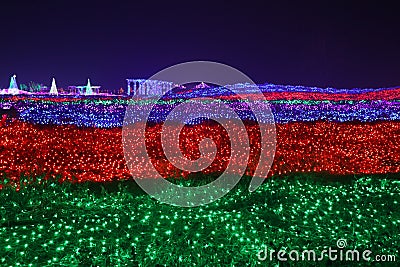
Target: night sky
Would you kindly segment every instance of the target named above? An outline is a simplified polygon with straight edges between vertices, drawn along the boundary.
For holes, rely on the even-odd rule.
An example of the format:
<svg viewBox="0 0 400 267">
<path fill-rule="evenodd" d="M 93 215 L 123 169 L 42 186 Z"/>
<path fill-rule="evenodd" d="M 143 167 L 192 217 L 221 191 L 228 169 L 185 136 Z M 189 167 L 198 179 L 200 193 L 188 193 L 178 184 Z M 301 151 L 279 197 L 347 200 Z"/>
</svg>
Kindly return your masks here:
<svg viewBox="0 0 400 267">
<path fill-rule="evenodd" d="M 50 86 L 51 78 L 55 76 L 60 87 L 71 85 L 84 85 L 90 76 L 93 85 L 101 85 L 105 88 L 114 89 L 125 87 L 125 78 L 147 78 L 166 67 L 187 61 L 206 60 L 221 62 L 241 70 L 257 83 L 271 83 L 343 88 L 366 87 L 388 87 L 400 85 L 400 20 L 399 9 L 395 6 L 379 6 L 362 1 L 342 4 L 324 1 L 312 2 L 294 1 L 290 4 L 255 3 L 244 1 L 236 4 L 228 1 L 217 3 L 201 1 L 187 1 L 183 3 L 122 1 L 24 1 L 11 0 L 0 2 L 0 88 L 8 87 L 9 77 L 16 72 L 19 84 L 34 81 Z"/>
</svg>

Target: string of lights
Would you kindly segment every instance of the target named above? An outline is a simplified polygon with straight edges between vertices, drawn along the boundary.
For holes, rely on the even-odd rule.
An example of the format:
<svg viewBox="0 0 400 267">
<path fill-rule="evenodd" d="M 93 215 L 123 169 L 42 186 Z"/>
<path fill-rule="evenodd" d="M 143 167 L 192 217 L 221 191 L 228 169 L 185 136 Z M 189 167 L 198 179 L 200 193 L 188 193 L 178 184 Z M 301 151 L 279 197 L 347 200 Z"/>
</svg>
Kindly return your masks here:
<svg viewBox="0 0 400 267">
<path fill-rule="evenodd" d="M 0 230 L 0 264 L 13 266 L 56 265 L 156 265 L 165 264 L 169 266 L 182 265 L 203 266 L 207 264 L 241 266 L 259 264 L 257 252 L 265 246 L 278 249 L 289 246 L 293 249 L 323 249 L 339 238 L 346 238 L 356 247 L 368 247 L 378 252 L 394 255 L 398 251 L 392 245 L 399 241 L 396 234 L 400 221 L 393 208 L 399 201 L 398 181 L 387 179 L 370 179 L 375 174 L 400 173 L 400 139 L 399 102 L 393 94 L 397 90 L 359 93 L 334 91 L 328 94 L 305 92 L 299 87 L 290 92 L 274 92 L 266 94 L 276 122 L 277 145 L 273 164 L 268 176 L 272 178 L 251 195 L 246 188 L 240 187 L 208 206 L 186 209 L 157 204 L 150 197 L 133 195 L 123 183 L 133 182 L 125 161 L 121 140 L 124 115 L 127 105 L 135 105 L 139 109 L 156 103 L 151 99 L 101 98 L 53 98 L 17 97 L 0 99 L 0 104 L 12 102 L 18 109 L 21 120 L 0 128 L 0 200 L 5 208 L 1 211 Z M 181 152 L 188 158 L 194 160 L 200 157 L 200 142 L 205 138 L 212 138 L 217 148 L 217 153 L 210 166 L 202 171 L 206 180 L 223 171 L 231 160 L 229 136 L 220 124 L 203 119 L 188 122 L 179 134 Z M 137 118 L 130 118 L 132 134 L 146 126 L 146 144 L 151 163 L 163 177 L 172 179 L 177 183 L 191 183 L 192 179 L 174 179 L 190 177 L 190 173 L 177 169 L 165 157 L 161 143 L 161 131 L 166 115 L 183 100 L 169 97 L 156 104 L 147 123 Z M 225 101 L 236 111 L 245 124 L 245 129 L 232 125 L 237 132 L 246 131 L 249 137 L 250 151 L 246 173 L 250 177 L 254 174 L 260 150 L 259 129 L 246 103 L 226 97 Z M 364 175 L 349 183 L 318 184 L 305 178 L 326 174 L 341 175 Z M 132 153 L 135 168 L 131 169 L 137 176 L 146 178 L 151 167 L 141 154 Z M 117 180 L 120 192 L 108 194 L 103 186 Z M 87 185 L 101 185 L 102 193 L 97 196 Z M 134 152 L 140 140 L 128 139 Z M 176 133 L 180 129 L 170 126 Z M 345 93 L 353 95 L 349 100 Z M 287 179 L 292 175 L 299 179 Z"/>
<path fill-rule="evenodd" d="M 0 220 L 0 264 L 4 266 L 46 266 L 50 265 L 81 266 L 178 266 L 256 266 L 261 265 L 257 257 L 257 252 L 267 246 L 269 250 L 287 248 L 299 250 L 312 249 L 320 252 L 328 247 L 336 248 L 336 240 L 343 238 L 347 240 L 349 249 L 370 250 L 375 254 L 398 255 L 399 234 L 400 218 L 395 208 L 400 201 L 400 181 L 388 179 L 376 179 L 370 176 L 357 178 L 350 183 L 329 183 L 312 181 L 313 175 L 303 175 L 293 179 L 271 179 L 252 194 L 243 186 L 217 201 L 206 206 L 186 208 L 160 204 L 146 195 L 138 196 L 129 190 L 128 184 L 121 184 L 121 191 L 98 194 L 86 183 L 74 188 L 67 183 L 59 184 L 50 182 L 28 186 L 19 192 L 12 190 L 0 190 L 0 201 L 5 209 Z M 310 262 L 298 261 L 295 266 L 309 266 Z M 332 261 L 325 258 L 319 265 L 331 265 Z M 351 261 L 337 262 L 348 266 Z"/>
<path fill-rule="evenodd" d="M 154 101 L 147 101 L 133 102 L 129 100 L 107 100 L 87 101 L 76 102 L 54 102 L 48 101 L 44 102 L 30 101 L 25 101 L 18 103 L 20 112 L 20 119 L 26 122 L 45 125 L 74 125 L 84 127 L 113 128 L 123 126 L 125 112 L 128 105 L 135 105 L 136 110 L 142 109 L 144 113 L 148 105 L 153 105 Z M 277 100 L 269 103 L 274 119 L 278 123 L 316 121 L 324 120 L 325 121 L 340 122 L 359 121 L 363 122 L 386 121 L 400 121 L 400 101 L 394 101 L 375 100 L 371 101 L 340 101 L 336 102 L 328 101 L 293 101 Z M 182 102 L 177 100 L 161 102 L 149 118 L 149 122 L 160 123 L 164 121 L 171 110 Z M 255 120 L 252 111 L 248 108 L 244 102 L 238 102 L 226 101 L 232 109 L 236 111 L 239 117 L 243 120 Z M 140 118 L 131 118 L 131 122 L 139 122 Z M 255 109 L 260 108 L 262 111 L 263 105 L 253 105 Z M 231 119 L 226 115 L 220 114 L 220 118 Z"/>
<path fill-rule="evenodd" d="M 59 126 L 37 126 L 21 122 L 17 122 L 10 126 L 0 129 L 1 136 L 0 145 L 0 172 L 6 174 L 1 186 L 12 184 L 18 186 L 24 177 L 57 177 L 62 181 L 95 181 L 100 182 L 124 179 L 129 179 L 130 175 L 125 163 L 121 141 L 122 130 L 118 128 L 109 129 L 89 128 L 82 128 L 71 125 Z M 400 122 L 365 123 L 297 122 L 276 125 L 277 135 L 277 148 L 270 175 L 298 172 L 326 172 L 334 174 L 357 174 L 400 173 L 400 149 L 397 145 L 400 141 Z M 221 126 L 207 123 L 191 126 L 185 126 L 180 137 L 180 145 L 184 147 L 188 157 L 199 157 L 199 142 L 204 137 L 212 137 L 218 148 L 218 152 L 212 164 L 204 170 L 204 174 L 220 172 L 229 160 L 229 139 L 222 134 Z M 147 137 L 150 141 L 147 149 L 155 167 L 166 177 L 182 177 L 188 174 L 178 170 L 164 158 L 160 138 L 162 124 L 147 127 Z M 249 161 L 253 163 L 259 147 L 257 127 L 250 124 L 246 126 L 252 148 Z M 144 177 L 151 166 L 146 165 L 143 156 L 139 155 L 135 158 L 137 174 Z M 252 174 L 256 166 L 249 164 L 247 174 Z M 135 149 L 135 140 L 131 140 L 132 149 Z"/>
</svg>

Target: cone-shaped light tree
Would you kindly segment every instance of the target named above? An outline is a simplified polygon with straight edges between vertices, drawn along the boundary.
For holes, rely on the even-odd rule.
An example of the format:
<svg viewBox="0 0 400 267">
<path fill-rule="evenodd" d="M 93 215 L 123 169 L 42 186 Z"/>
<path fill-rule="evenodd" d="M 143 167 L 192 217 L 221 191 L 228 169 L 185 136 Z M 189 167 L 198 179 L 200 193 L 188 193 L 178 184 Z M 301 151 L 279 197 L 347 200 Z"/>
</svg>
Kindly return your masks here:
<svg viewBox="0 0 400 267">
<path fill-rule="evenodd" d="M 56 85 L 55 78 L 53 78 L 52 81 L 51 89 L 50 90 L 50 94 L 53 95 L 58 95 L 58 91 Z"/>
<path fill-rule="evenodd" d="M 9 89 L 18 89 L 18 86 L 16 80 L 16 75 L 13 75 L 11 78 L 10 82 Z"/>
<path fill-rule="evenodd" d="M 93 91 L 91 87 L 90 80 L 89 78 L 88 81 L 85 92 L 85 95 L 93 95 Z"/>
</svg>

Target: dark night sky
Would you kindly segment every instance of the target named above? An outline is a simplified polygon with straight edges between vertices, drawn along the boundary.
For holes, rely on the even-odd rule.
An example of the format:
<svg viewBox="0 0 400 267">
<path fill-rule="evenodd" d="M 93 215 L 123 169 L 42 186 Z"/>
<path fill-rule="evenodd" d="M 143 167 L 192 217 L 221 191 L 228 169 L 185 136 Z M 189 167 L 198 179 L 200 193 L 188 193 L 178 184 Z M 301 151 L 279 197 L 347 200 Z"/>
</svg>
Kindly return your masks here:
<svg viewBox="0 0 400 267">
<path fill-rule="evenodd" d="M 0 87 L 7 87 L 11 74 L 16 73 L 19 84 L 35 81 L 50 85 L 51 77 L 55 76 L 59 86 L 83 84 L 89 76 L 93 84 L 99 84 L 106 88 L 125 87 L 125 78 L 149 77 L 164 68 L 182 62 L 196 60 L 212 60 L 230 65 L 245 73 L 257 83 L 296 84 L 326 87 L 330 86 L 343 88 L 364 87 L 386 87 L 400 85 L 400 22 L 399 9 L 395 6 L 378 6 L 364 1 L 339 4 L 334 1 L 320 1 L 316 2 L 294 1 L 290 4 L 271 4 L 279 1 L 261 4 L 244 1 L 240 3 L 222 2 L 189 1 L 174 4 L 169 1 L 140 3 L 136 1 L 22 1 L 1 1 L 0 8 Z"/>
</svg>

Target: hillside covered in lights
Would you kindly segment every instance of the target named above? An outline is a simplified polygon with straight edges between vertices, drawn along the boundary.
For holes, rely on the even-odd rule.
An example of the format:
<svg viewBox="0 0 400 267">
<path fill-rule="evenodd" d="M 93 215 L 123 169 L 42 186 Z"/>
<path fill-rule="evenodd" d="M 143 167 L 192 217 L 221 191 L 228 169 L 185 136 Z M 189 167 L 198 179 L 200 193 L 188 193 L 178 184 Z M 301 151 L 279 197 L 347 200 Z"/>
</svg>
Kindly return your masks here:
<svg viewBox="0 0 400 267">
<path fill-rule="evenodd" d="M 0 239 L 0 264 L 9 266 L 53 266 L 57 265 L 98 266 L 221 266 L 263 266 L 277 262 L 261 262 L 256 255 L 265 246 L 276 249 L 323 249 L 325 245 L 334 247 L 338 239 L 345 238 L 351 248 L 369 248 L 376 254 L 398 255 L 400 214 L 396 208 L 399 202 L 400 152 L 400 88 L 362 89 L 327 89 L 299 86 L 282 86 L 265 84 L 259 86 L 273 115 L 273 120 L 256 120 L 247 102 L 261 99 L 254 89 L 237 86 L 237 90 L 245 90 L 246 99 L 237 99 L 228 87 L 176 88 L 159 100 L 151 96 L 101 95 L 2 95 L 0 99 L 3 115 L 0 130 L 0 198 L 1 202 Z M 235 111 L 246 127 L 231 124 L 235 131 L 247 133 L 250 143 L 243 141 L 242 146 L 250 146 L 250 154 L 243 181 L 225 197 L 207 206 L 188 209 L 160 204 L 140 190 L 133 180 L 125 162 L 122 141 L 122 130 L 127 108 L 134 105 L 137 110 L 155 107 L 147 121 L 143 121 L 140 116 L 128 118 L 133 130 L 146 124 L 146 140 L 152 164 L 163 177 L 183 186 L 205 184 L 223 172 L 230 160 L 231 145 L 227 133 L 220 124 L 204 119 L 187 121 L 180 134 L 179 144 L 185 157 L 193 160 L 200 156 L 199 144 L 203 138 L 212 138 L 217 148 L 217 153 L 210 166 L 197 174 L 181 170 L 168 161 L 163 152 L 160 135 L 164 122 L 172 110 L 188 99 L 203 97 L 217 98 Z M 274 123 L 276 131 L 276 149 L 272 166 L 264 183 L 255 193 L 248 193 L 245 180 L 254 175 L 260 152 L 259 126 L 264 123 Z M 149 165 L 139 153 L 135 158 L 135 173 L 149 179 Z M 17 110 L 18 118 L 12 121 L 7 110 L 11 106 Z M 343 266 L 344 262 L 334 262 L 324 259 L 321 264 L 332 266 Z M 214 114 L 229 123 L 232 118 L 223 114 Z M 140 140 L 130 140 L 133 151 Z M 309 266 L 307 262 L 295 263 L 299 266 Z M 345 262 L 350 267 L 359 263 Z M 254 104 L 255 109 L 265 106 Z"/>
</svg>

